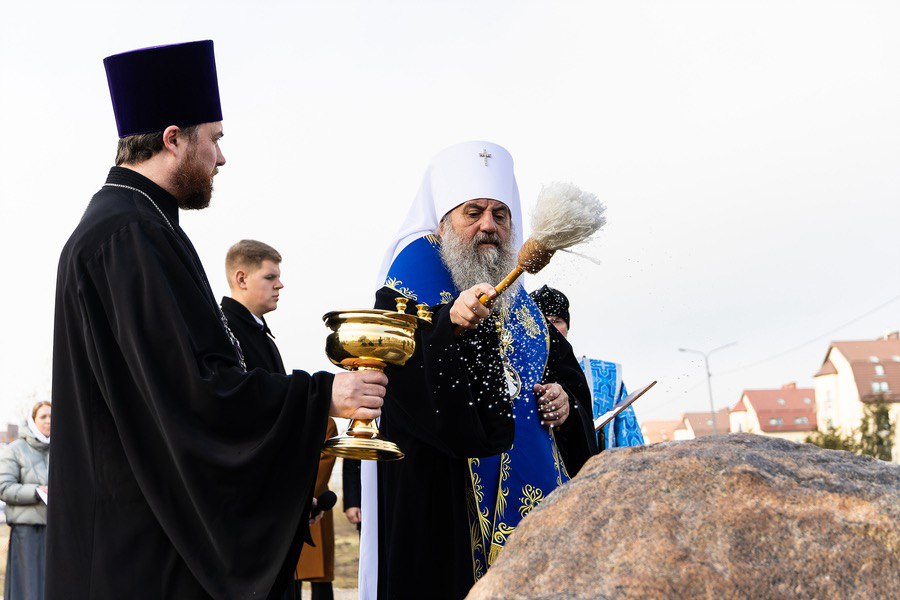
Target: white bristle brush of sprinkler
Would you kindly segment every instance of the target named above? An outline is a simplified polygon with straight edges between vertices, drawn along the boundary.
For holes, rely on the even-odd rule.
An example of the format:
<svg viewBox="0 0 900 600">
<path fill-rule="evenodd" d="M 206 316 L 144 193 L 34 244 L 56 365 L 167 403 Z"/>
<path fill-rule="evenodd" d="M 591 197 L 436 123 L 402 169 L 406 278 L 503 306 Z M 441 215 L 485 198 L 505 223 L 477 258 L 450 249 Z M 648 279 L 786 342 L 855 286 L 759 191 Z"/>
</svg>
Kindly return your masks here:
<svg viewBox="0 0 900 600">
<path fill-rule="evenodd" d="M 495 288 L 498 293 L 494 300 L 489 300 L 485 293 L 480 296 L 479 301 L 484 305 L 490 307 L 496 299 L 524 273 L 535 274 L 547 265 L 555 252 L 589 241 L 606 223 L 605 212 L 606 208 L 595 195 L 584 191 L 571 183 L 563 182 L 553 182 L 543 187 L 536 200 L 532 213 L 532 235 L 525 241 L 518 254 L 517 265 Z M 465 330 L 461 327 L 456 327 L 457 335 Z"/>
</svg>

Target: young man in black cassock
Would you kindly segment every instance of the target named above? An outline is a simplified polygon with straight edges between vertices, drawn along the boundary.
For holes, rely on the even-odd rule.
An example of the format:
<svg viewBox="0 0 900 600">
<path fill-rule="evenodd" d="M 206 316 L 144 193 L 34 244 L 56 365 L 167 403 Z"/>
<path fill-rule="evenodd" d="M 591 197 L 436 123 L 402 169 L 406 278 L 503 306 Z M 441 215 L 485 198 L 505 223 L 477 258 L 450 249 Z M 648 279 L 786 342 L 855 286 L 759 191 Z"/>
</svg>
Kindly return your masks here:
<svg viewBox="0 0 900 600">
<path fill-rule="evenodd" d="M 265 315 L 277 309 L 282 284 L 280 264 L 282 260 L 281 254 L 271 246 L 260 241 L 244 239 L 233 245 L 226 254 L 226 273 L 232 297 L 222 297 L 221 306 L 233 333 L 240 343 L 248 370 L 259 368 L 271 373 L 285 374 L 282 357 L 274 341 L 274 336 L 265 319 Z M 331 581 L 314 581 L 309 583 L 312 589 L 312 600 L 330 600 L 334 597 Z M 300 600 L 302 581 L 296 578 L 301 569 L 299 564 L 281 600 Z M 332 555 L 334 538 L 333 527 L 326 527 L 319 516 L 320 520 L 313 525 L 321 538 L 330 535 Z M 308 552 L 303 554 L 303 562 L 320 558 L 325 549 L 320 547 L 313 557 Z M 328 465 L 328 473 L 335 458 L 323 455 L 321 459 Z M 336 426 L 332 421 L 328 427 L 332 432 L 324 437 L 336 435 Z M 319 474 L 326 473 L 320 461 Z"/>
<path fill-rule="evenodd" d="M 179 209 L 200 209 L 209 204 L 214 174 L 226 163 L 218 144 L 223 132 L 212 41 L 144 49 L 110 57 L 104 60 L 120 137 L 117 160 L 101 190 L 94 196 L 61 254 L 57 285 L 53 369 L 54 429 L 49 484 L 53 498 L 48 507 L 46 598 L 52 600 L 75 598 L 277 598 L 289 578 L 305 537 L 316 469 L 328 414 L 369 419 L 380 414 L 385 377 L 296 372 L 277 376 L 260 370 L 246 371 L 240 349 L 212 293 L 198 255 L 179 223 Z"/>
<path fill-rule="evenodd" d="M 271 373 L 286 374 L 282 359 L 264 315 L 276 309 L 282 284 L 280 267 L 281 255 L 271 246 L 255 240 L 241 240 L 230 248 L 226 256 L 226 269 L 231 297 L 222 297 L 221 306 L 232 331 L 240 343 L 248 370 L 261 368 Z"/>
</svg>

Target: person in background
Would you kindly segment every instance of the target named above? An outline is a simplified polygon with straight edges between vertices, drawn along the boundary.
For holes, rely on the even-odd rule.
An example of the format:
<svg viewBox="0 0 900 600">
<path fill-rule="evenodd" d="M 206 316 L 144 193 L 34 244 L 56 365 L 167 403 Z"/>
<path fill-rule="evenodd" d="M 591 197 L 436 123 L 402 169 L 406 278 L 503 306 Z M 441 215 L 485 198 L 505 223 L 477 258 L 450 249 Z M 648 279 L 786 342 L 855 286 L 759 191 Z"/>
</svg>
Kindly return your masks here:
<svg viewBox="0 0 900 600">
<path fill-rule="evenodd" d="M 342 472 L 343 494 L 343 504 L 345 516 L 350 523 L 355 525 L 358 531 L 361 529 L 361 482 L 360 477 L 361 465 L 359 460 L 351 459 L 343 459 Z"/>
<path fill-rule="evenodd" d="M 567 297 L 561 292 L 544 284 L 541 288 L 530 293 L 530 295 L 535 302 L 547 321 L 556 328 L 562 336 L 568 338 L 570 317 L 569 310 L 569 302 Z"/>
<path fill-rule="evenodd" d="M 283 600 L 301 600 L 301 588 L 303 580 L 311 583 L 311 600 L 333 600 L 333 587 L 335 559 L 335 540 L 333 514 L 331 510 L 325 510 L 318 521 L 309 528 L 314 546 L 305 545 L 302 552 L 294 574 L 294 579 Z M 317 498 L 329 490 L 329 483 L 335 462 L 335 457 L 323 453 L 320 459 L 314 493 Z M 339 435 L 334 419 L 329 419 L 326 439 Z"/>
<path fill-rule="evenodd" d="M 47 519 L 48 467 L 51 415 L 51 404 L 45 400 L 34 405 L 29 417 L 19 429 L 19 439 L 4 447 L 0 453 L 0 497 L 6 504 L 5 510 L 7 522 L 11 529 L 3 598 L 7 600 L 42 600 L 44 596 L 45 534 Z"/>
<path fill-rule="evenodd" d="M 620 364 L 583 356 L 580 362 L 592 392 L 592 411 L 595 418 L 610 410 L 628 394 L 622 378 L 622 368 Z M 598 433 L 598 450 L 616 447 L 643 445 L 644 441 L 633 407 L 629 407 L 618 415 Z M 562 292 L 546 285 L 530 294 L 549 323 L 553 325 L 564 337 L 568 336 L 570 323 L 569 300 Z"/>
<path fill-rule="evenodd" d="M 265 320 L 265 315 L 276 310 L 283 285 L 280 267 L 282 256 L 274 247 L 259 241 L 245 239 L 234 244 L 226 254 L 226 273 L 231 295 L 222 299 L 221 306 L 233 333 L 240 343 L 248 370 L 259 368 L 271 373 L 285 374 L 282 357 L 274 341 L 275 337 Z M 333 518 L 330 511 L 326 511 L 310 524 L 310 539 L 304 546 L 293 577 L 283 595 L 283 600 L 300 600 L 302 581 L 311 581 L 313 600 L 331 600 L 334 568 L 334 537 Z M 315 498 L 328 490 L 328 484 L 335 461 L 334 457 L 322 454 L 320 458 L 314 492 Z M 337 426 L 329 416 L 325 439 L 337 436 Z M 311 540 L 315 546 L 308 545 Z"/>
<path fill-rule="evenodd" d="M 274 335 L 265 320 L 264 315 L 276 309 L 282 287 L 280 265 L 282 259 L 280 253 L 272 247 L 260 241 L 244 239 L 234 244 L 226 253 L 226 271 L 231 297 L 223 297 L 220 304 L 233 334 L 239 341 L 248 371 L 259 367 L 270 373 L 286 374 L 282 358 L 274 340 Z"/>
</svg>

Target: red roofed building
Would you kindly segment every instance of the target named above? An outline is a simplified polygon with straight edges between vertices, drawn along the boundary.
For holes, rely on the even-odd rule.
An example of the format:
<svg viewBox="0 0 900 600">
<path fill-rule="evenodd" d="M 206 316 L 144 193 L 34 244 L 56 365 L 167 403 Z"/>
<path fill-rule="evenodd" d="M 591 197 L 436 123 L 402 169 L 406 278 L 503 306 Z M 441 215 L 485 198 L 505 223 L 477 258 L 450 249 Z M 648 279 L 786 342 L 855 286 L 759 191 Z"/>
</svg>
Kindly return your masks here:
<svg viewBox="0 0 900 600">
<path fill-rule="evenodd" d="M 740 400 L 731 408 L 729 416 L 731 432 L 746 432 L 782 438 L 797 442 L 803 442 L 809 433 L 817 429 L 815 390 L 810 388 L 798 388 L 792 383 L 777 389 L 744 390 Z"/>
<path fill-rule="evenodd" d="M 658 420 L 656 421 L 641 421 L 641 432 L 644 438 L 646 444 L 659 443 L 657 442 L 671 441 L 676 439 L 674 435 L 675 430 L 682 427 L 682 420 Z"/>
<path fill-rule="evenodd" d="M 8 423 L 6 431 L 0 431 L 0 444 L 7 444 L 17 440 L 19 436 L 18 435 L 19 426 L 12 423 Z"/>
<path fill-rule="evenodd" d="M 900 333 L 892 332 L 880 338 L 869 340 L 832 342 L 821 367 L 815 375 L 815 389 L 818 414 L 818 428 L 824 431 L 831 425 L 848 434 L 861 423 L 864 403 L 885 402 L 889 404 L 891 422 L 895 424 L 895 437 L 893 445 L 893 462 L 900 463 L 900 366 Z"/>
<path fill-rule="evenodd" d="M 713 434 L 713 422 L 711 412 L 697 412 L 683 413 L 679 428 L 674 431 L 675 440 L 688 440 Z M 715 417 L 715 430 L 717 434 L 729 433 L 729 408 L 724 408 L 716 412 Z"/>
</svg>

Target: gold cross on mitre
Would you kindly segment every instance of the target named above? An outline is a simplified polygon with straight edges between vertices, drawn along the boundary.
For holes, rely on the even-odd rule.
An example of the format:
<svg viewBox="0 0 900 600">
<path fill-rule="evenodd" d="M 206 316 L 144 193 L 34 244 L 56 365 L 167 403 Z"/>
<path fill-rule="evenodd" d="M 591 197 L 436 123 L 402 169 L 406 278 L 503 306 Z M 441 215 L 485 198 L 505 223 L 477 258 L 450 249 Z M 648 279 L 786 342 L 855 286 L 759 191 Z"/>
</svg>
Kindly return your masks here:
<svg viewBox="0 0 900 600">
<path fill-rule="evenodd" d="M 479 156 L 480 157 L 484 159 L 484 166 L 488 167 L 488 159 L 493 157 L 490 153 L 488 153 L 486 149 L 483 149 Z"/>
</svg>

